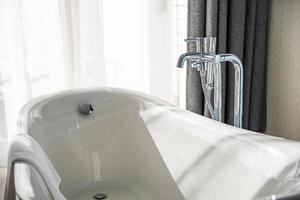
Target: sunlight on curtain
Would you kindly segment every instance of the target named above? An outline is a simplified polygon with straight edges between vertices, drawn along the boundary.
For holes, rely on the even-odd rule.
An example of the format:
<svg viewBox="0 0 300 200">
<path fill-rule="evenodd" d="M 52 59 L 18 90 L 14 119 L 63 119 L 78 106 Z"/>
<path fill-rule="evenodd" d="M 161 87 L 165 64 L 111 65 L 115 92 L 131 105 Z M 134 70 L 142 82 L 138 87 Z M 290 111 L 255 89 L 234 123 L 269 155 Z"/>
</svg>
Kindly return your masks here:
<svg viewBox="0 0 300 200">
<path fill-rule="evenodd" d="M 184 105 L 184 70 L 178 72 L 174 65 L 179 54 L 186 50 L 182 42 L 186 34 L 186 2 L 182 0 L 50 0 L 0 0 L 0 141 L 0 165 L 3 165 L 7 147 L 7 142 L 15 133 L 18 110 L 29 100 L 38 96 L 65 89 L 100 86 L 117 87 L 141 91 L 161 98 L 177 105 Z"/>
</svg>

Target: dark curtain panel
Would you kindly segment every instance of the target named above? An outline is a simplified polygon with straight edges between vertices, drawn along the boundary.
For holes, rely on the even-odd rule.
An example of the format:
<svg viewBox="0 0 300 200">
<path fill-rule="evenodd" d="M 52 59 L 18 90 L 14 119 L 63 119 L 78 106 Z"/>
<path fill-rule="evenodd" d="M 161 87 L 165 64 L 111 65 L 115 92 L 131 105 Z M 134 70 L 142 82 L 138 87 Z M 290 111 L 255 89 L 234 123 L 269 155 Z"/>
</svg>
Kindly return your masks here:
<svg viewBox="0 0 300 200">
<path fill-rule="evenodd" d="M 266 122 L 266 43 L 268 8 L 268 0 L 188 0 L 188 38 L 208 36 L 217 36 L 217 53 L 232 53 L 238 56 L 242 60 L 244 67 L 244 91 L 243 114 L 243 127 L 255 131 L 261 132 L 265 130 Z M 196 113 L 203 114 L 204 102 L 199 73 L 195 70 L 188 67 L 187 76 L 187 109 Z M 225 122 L 232 125 L 233 121 L 234 70 L 231 64 L 223 64 L 222 70 L 223 84 L 222 93 L 223 91 L 223 118 Z M 188 52 L 195 51 L 195 44 L 188 44 Z"/>
</svg>

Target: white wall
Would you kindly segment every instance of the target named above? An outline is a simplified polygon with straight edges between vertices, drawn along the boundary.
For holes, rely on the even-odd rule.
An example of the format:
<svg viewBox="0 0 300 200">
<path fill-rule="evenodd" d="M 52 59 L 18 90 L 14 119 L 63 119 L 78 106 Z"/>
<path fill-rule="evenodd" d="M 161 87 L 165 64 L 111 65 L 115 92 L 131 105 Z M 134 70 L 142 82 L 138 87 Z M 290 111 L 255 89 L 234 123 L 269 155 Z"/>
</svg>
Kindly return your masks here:
<svg viewBox="0 0 300 200">
<path fill-rule="evenodd" d="M 271 6 L 271 12 L 269 26 L 268 62 L 267 111 L 267 133 L 270 134 L 283 137 L 300 140 L 300 0 L 273 0 Z"/>
</svg>

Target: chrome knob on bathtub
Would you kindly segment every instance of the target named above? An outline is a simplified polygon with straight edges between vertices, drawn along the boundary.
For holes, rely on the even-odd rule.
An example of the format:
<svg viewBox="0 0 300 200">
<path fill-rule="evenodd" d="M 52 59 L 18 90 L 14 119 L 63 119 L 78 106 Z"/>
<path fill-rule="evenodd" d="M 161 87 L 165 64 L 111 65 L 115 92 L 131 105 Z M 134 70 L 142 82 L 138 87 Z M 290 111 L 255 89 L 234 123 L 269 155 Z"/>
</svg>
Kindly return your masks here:
<svg viewBox="0 0 300 200">
<path fill-rule="evenodd" d="M 80 104 L 79 107 L 79 113 L 84 116 L 88 116 L 92 114 L 94 110 L 92 105 L 84 102 Z"/>
</svg>

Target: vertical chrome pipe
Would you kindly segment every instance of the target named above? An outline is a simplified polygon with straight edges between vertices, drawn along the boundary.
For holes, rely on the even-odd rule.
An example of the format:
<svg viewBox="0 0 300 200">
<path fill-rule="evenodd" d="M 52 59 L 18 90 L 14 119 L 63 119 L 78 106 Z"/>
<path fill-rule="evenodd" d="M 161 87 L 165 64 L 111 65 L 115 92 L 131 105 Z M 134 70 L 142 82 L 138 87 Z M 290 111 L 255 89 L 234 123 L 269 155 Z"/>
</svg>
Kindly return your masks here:
<svg viewBox="0 0 300 200">
<path fill-rule="evenodd" d="M 220 62 L 230 62 L 233 64 L 235 72 L 235 79 L 234 98 L 234 126 L 241 128 L 242 128 L 242 124 L 243 104 L 243 67 L 242 63 L 238 57 L 236 55 L 232 54 L 220 54 Z"/>
<path fill-rule="evenodd" d="M 206 83 L 208 84 L 206 84 L 209 100 L 211 100 L 211 95 L 212 91 L 214 88 L 214 72 L 215 64 L 213 63 L 205 63 L 206 65 L 207 72 Z M 203 52 L 207 55 L 212 55 L 212 56 L 216 54 L 216 37 L 207 37 L 202 39 L 204 39 L 204 40 L 205 51 Z M 204 112 L 204 116 L 209 117 L 208 114 L 208 104 L 209 103 L 205 102 Z M 215 119 L 219 121 L 219 117 L 215 115 Z M 215 111 L 214 113 L 216 113 Z"/>
<path fill-rule="evenodd" d="M 212 64 L 214 65 L 214 114 L 217 121 L 223 122 L 222 115 L 222 78 L 221 67 L 221 63 L 216 62 L 216 63 Z"/>
</svg>

